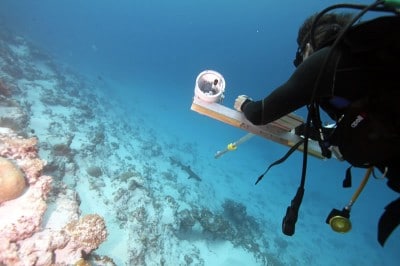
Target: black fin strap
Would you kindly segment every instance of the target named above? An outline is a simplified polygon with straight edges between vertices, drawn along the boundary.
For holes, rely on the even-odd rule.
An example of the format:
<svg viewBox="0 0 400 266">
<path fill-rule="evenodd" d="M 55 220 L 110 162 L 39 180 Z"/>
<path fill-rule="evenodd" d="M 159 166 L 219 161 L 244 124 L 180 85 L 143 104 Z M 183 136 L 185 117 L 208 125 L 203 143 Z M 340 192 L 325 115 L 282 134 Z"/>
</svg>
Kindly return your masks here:
<svg viewBox="0 0 400 266">
<path fill-rule="evenodd" d="M 398 199 L 392 202 L 388 205 L 385 207 L 385 211 L 380 218 L 378 226 L 378 242 L 383 246 L 390 235 L 400 223 L 400 198 L 398 198 Z"/>
<path fill-rule="evenodd" d="M 348 167 L 346 171 L 345 178 L 342 185 L 344 188 L 348 188 L 352 186 L 352 177 L 351 170 L 352 166 L 351 166 L 349 167 Z"/>
<path fill-rule="evenodd" d="M 268 166 L 268 167 L 263 174 L 260 175 L 255 183 L 256 186 L 260 181 L 261 181 L 264 176 L 272 167 L 282 163 L 288 158 L 289 158 L 291 154 L 299 148 L 299 146 L 303 144 L 304 143 L 304 139 L 301 139 L 300 141 L 295 144 L 295 145 L 291 147 L 287 153 L 282 157 Z"/>
</svg>

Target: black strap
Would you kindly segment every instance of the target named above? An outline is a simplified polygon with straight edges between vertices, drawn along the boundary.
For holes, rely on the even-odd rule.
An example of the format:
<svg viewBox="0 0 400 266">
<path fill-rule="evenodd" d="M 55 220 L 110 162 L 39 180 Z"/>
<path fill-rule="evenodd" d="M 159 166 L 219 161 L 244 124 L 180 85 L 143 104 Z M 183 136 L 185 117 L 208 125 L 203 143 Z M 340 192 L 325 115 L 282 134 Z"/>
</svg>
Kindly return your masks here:
<svg viewBox="0 0 400 266">
<path fill-rule="evenodd" d="M 295 232 L 295 225 L 297 221 L 299 209 L 303 199 L 305 182 L 306 174 L 307 163 L 308 151 L 308 143 L 310 132 L 311 118 L 310 111 L 307 118 L 307 122 L 305 127 L 304 138 L 299 141 L 293 146 L 289 150 L 284 156 L 271 164 L 267 168 L 264 173 L 260 175 L 255 183 L 256 186 L 262 179 L 267 172 L 274 166 L 282 163 L 295 151 L 300 147 L 300 145 L 304 144 L 303 151 L 303 163 L 301 181 L 300 185 L 294 198 L 292 199 L 291 204 L 287 209 L 286 215 L 283 219 L 282 224 L 282 231 L 285 235 L 292 236 Z"/>
<path fill-rule="evenodd" d="M 310 112 L 312 116 L 312 121 L 313 125 L 317 130 L 318 131 L 317 140 L 319 144 L 321 151 L 322 156 L 326 158 L 330 159 L 332 155 L 332 153 L 329 149 L 330 144 L 326 141 L 326 139 L 323 128 L 320 114 L 319 110 L 319 106 L 317 103 L 313 103 L 315 104 L 310 105 Z"/>
<path fill-rule="evenodd" d="M 267 172 L 274 166 L 278 165 L 282 163 L 288 158 L 289 158 L 291 154 L 299 148 L 299 146 L 303 144 L 304 143 L 304 139 L 301 139 L 300 141 L 295 144 L 295 145 L 291 147 L 287 153 L 282 157 L 276 161 L 270 164 L 266 170 L 260 175 L 255 183 L 256 186 L 262 179 Z"/>
<path fill-rule="evenodd" d="M 345 178 L 342 185 L 344 188 L 348 188 L 352 186 L 352 177 L 351 170 L 352 166 L 351 166 L 347 168 Z"/>
<path fill-rule="evenodd" d="M 292 199 L 291 204 L 287 209 L 287 210 L 282 222 L 282 231 L 285 235 L 292 236 L 295 232 L 295 226 L 296 222 L 297 222 L 299 209 L 304 195 L 304 186 L 300 186 L 298 189 L 296 194 L 294 198 Z"/>
<path fill-rule="evenodd" d="M 297 191 L 295 196 L 292 200 L 290 206 L 288 206 L 287 210 L 282 222 L 282 231 L 285 235 L 292 236 L 295 232 L 295 226 L 298 218 L 298 214 L 302 201 L 304 194 L 305 188 L 304 190 L 305 185 L 306 173 L 307 168 L 308 148 L 308 144 L 310 132 L 312 116 L 312 108 L 309 107 L 309 111 L 308 113 L 304 136 L 303 159 L 302 172 L 300 185 Z"/>
</svg>

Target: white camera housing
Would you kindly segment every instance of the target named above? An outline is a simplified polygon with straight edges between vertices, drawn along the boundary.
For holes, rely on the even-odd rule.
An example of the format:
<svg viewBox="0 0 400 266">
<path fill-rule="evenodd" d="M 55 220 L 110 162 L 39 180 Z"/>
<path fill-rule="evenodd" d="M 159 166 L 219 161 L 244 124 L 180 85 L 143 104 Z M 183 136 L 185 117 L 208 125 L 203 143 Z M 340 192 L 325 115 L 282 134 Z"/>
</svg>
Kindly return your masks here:
<svg viewBox="0 0 400 266">
<path fill-rule="evenodd" d="M 204 101 L 211 103 L 222 102 L 224 97 L 225 87 L 225 81 L 222 75 L 216 71 L 210 70 L 205 70 L 198 75 L 196 79 L 195 90 L 195 96 Z"/>
</svg>

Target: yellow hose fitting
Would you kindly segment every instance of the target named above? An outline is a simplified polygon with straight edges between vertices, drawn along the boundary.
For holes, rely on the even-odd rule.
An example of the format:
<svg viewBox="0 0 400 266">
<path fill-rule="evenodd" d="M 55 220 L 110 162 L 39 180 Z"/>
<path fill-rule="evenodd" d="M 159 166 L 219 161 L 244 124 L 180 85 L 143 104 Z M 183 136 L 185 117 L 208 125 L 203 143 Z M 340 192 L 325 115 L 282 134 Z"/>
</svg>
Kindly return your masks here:
<svg viewBox="0 0 400 266">
<path fill-rule="evenodd" d="M 235 143 L 230 143 L 229 145 L 228 143 L 227 149 L 230 151 L 236 150 L 237 149 L 237 145 L 233 144 Z"/>
</svg>

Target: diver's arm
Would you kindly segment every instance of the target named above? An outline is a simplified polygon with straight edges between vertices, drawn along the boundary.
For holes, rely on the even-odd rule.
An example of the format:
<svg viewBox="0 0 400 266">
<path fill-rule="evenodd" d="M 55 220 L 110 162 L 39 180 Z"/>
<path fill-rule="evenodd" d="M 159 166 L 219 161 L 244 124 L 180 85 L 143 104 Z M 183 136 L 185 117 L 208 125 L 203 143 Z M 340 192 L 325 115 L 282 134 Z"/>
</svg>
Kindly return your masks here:
<svg viewBox="0 0 400 266">
<path fill-rule="evenodd" d="M 267 124 L 304 106 L 310 103 L 311 98 L 315 82 L 321 66 L 330 49 L 329 46 L 316 52 L 309 57 L 301 64 L 298 67 L 288 81 L 273 91 L 272 93 L 262 100 L 258 101 L 245 101 L 241 109 L 248 120 L 256 125 Z M 316 96 L 318 98 L 324 96 L 330 96 L 331 90 L 328 88 L 324 90 L 318 90 Z"/>
</svg>

